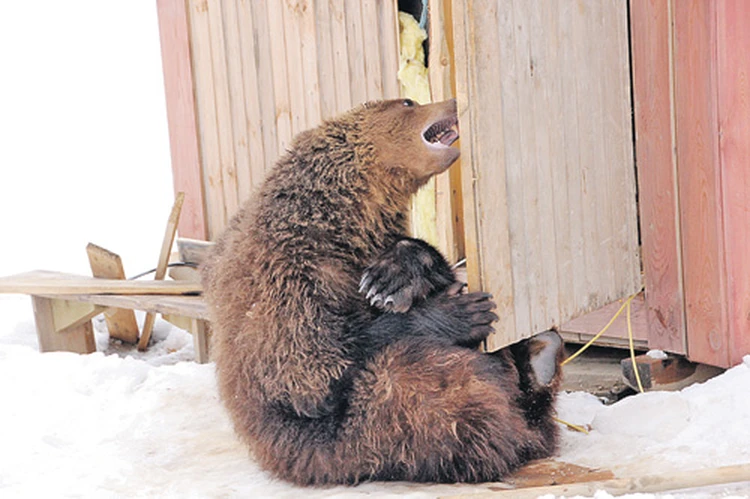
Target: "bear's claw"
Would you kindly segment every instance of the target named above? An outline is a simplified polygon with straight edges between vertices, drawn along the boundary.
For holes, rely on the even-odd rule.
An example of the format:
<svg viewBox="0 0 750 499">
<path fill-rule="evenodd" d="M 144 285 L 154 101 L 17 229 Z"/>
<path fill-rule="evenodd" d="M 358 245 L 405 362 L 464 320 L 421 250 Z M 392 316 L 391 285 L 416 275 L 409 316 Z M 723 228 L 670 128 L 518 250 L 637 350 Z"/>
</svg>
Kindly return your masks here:
<svg viewBox="0 0 750 499">
<path fill-rule="evenodd" d="M 449 265 L 438 251 L 427 243 L 418 239 L 406 238 L 399 241 L 382 255 L 364 271 L 359 284 L 359 292 L 364 294 L 371 305 L 389 312 L 405 313 L 417 302 L 422 301 L 430 295 L 443 291 L 456 281 Z"/>
</svg>

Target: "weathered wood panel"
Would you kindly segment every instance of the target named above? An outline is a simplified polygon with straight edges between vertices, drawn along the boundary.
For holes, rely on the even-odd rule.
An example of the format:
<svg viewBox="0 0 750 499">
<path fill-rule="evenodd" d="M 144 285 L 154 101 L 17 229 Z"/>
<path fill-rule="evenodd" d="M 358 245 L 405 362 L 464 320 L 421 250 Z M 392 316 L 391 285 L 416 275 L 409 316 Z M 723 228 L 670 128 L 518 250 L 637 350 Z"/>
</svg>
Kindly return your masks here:
<svg viewBox="0 0 750 499">
<path fill-rule="evenodd" d="M 508 209 L 505 168 L 506 162 L 503 132 L 499 126 L 503 110 L 500 66 L 498 58 L 499 36 L 498 24 L 499 8 L 497 0 L 452 0 L 454 32 L 456 75 L 456 90 L 461 128 L 462 178 L 464 210 L 465 247 L 467 262 L 467 276 L 470 289 L 482 289 L 492 291 L 496 302 L 499 319 L 495 326 L 496 332 L 488 341 L 489 348 L 516 340 L 516 334 L 511 255 L 508 228 Z M 474 16 L 475 12 L 481 12 L 482 16 Z"/>
<path fill-rule="evenodd" d="M 717 3 L 717 24 L 718 118 L 719 154 L 721 173 L 724 249 L 726 272 L 728 325 L 726 342 L 729 355 L 726 366 L 734 365 L 741 362 L 743 355 L 750 353 L 750 59 L 747 54 L 747 49 L 750 45 L 750 3 L 743 0 L 725 0 Z"/>
<path fill-rule="evenodd" d="M 692 360 L 722 366 L 728 357 L 725 272 L 723 248 L 721 189 L 721 174 L 719 165 L 716 48 L 716 3 L 699 0 L 682 0 L 674 3 L 676 148 L 677 152 L 684 284 L 687 323 L 688 353 Z"/>
<path fill-rule="evenodd" d="M 345 111 L 365 101 L 398 97 L 396 40 L 397 32 L 395 2 L 387 0 L 354 1 L 294 0 L 279 2 L 258 2 L 247 0 L 186 0 L 193 78 L 199 127 L 198 132 L 205 197 L 204 206 L 207 228 L 205 234 L 180 234 L 187 237 L 212 239 L 219 233 L 297 133 L 317 125 L 323 119 Z"/>
<path fill-rule="evenodd" d="M 159 28 L 168 120 L 173 178 L 175 192 L 186 192 L 185 213 L 180 219 L 179 231 L 184 237 L 195 238 L 204 238 L 207 228 L 204 200 L 203 179 L 199 146 L 198 127 L 193 90 L 193 73 L 191 63 L 189 40 L 189 29 L 185 1 L 165 0 L 157 0 Z"/>
<path fill-rule="evenodd" d="M 432 99 L 437 102 L 455 97 L 455 69 L 453 65 L 454 48 L 451 0 L 429 0 L 429 56 L 428 67 Z M 451 263 L 465 257 L 462 207 L 463 203 L 461 185 L 461 161 L 460 159 L 443 175 L 439 175 L 435 181 L 435 204 L 436 244 L 443 252 Z"/>
<path fill-rule="evenodd" d="M 680 239 L 678 219 L 678 203 L 676 161 L 674 150 L 672 43 L 671 3 L 660 0 L 634 0 L 630 2 L 631 15 L 636 155 L 638 168 L 639 201 L 647 317 L 649 332 L 650 347 L 683 354 L 687 352 L 685 330 Z"/>
<path fill-rule="evenodd" d="M 492 292 L 497 300 L 501 322 L 490 346 L 499 346 L 563 322 L 638 291 L 641 287 L 635 192 L 628 49 L 627 5 L 622 2 L 530 2 L 526 0 L 453 0 L 456 47 L 457 89 L 461 119 L 464 184 L 466 232 L 469 284 Z"/>
</svg>

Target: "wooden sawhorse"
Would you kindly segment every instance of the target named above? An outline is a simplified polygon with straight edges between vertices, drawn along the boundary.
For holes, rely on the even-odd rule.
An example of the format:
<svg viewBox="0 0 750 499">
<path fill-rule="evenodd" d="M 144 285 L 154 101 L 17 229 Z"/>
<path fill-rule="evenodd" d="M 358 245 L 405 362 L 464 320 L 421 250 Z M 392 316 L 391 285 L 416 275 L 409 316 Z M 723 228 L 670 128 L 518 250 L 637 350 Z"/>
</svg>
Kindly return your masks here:
<svg viewBox="0 0 750 499">
<path fill-rule="evenodd" d="M 161 314 L 166 320 L 192 333 L 197 363 L 205 363 L 209 361 L 208 342 L 208 312 L 204 301 L 198 294 L 202 290 L 199 283 L 184 281 L 130 281 L 97 278 L 47 271 L 33 271 L 27 273 L 0 278 L 0 293 L 26 294 L 31 295 L 40 351 L 68 351 L 80 353 L 93 353 L 96 349 L 91 318 L 110 309 L 129 309 Z"/>
</svg>

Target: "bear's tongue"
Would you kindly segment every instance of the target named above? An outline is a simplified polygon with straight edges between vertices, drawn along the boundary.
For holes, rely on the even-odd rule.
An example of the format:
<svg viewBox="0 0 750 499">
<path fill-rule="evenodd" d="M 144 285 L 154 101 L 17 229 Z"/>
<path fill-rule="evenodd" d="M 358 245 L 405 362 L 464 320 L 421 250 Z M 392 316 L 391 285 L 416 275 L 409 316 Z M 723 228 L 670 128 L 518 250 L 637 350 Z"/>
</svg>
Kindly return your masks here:
<svg viewBox="0 0 750 499">
<path fill-rule="evenodd" d="M 451 145 L 460 137 L 455 129 L 452 128 L 447 130 L 440 134 L 438 138 L 439 142 L 445 145 Z"/>
</svg>

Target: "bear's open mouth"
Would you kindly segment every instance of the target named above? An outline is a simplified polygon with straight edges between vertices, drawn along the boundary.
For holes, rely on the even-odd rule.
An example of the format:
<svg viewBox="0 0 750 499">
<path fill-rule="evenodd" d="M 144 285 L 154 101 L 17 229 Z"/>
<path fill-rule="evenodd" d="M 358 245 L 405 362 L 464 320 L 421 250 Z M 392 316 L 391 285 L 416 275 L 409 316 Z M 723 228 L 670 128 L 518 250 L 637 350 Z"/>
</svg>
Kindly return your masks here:
<svg viewBox="0 0 750 499">
<path fill-rule="evenodd" d="M 423 133 L 423 138 L 427 144 L 440 147 L 449 147 L 459 138 L 458 127 L 458 120 L 456 116 L 438 121 L 429 126 Z"/>
</svg>

